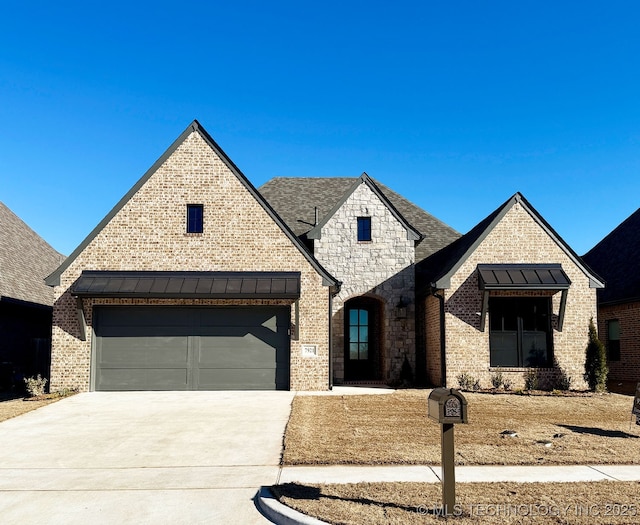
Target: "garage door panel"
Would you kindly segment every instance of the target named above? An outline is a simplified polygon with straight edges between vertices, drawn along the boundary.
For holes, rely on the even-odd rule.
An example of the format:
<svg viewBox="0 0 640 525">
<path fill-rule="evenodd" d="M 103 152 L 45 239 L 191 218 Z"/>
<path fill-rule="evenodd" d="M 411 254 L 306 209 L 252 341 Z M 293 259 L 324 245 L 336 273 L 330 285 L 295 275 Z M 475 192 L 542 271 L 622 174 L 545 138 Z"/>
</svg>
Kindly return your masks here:
<svg viewBox="0 0 640 525">
<path fill-rule="evenodd" d="M 283 374 L 274 374 L 275 370 L 255 369 L 251 370 L 243 369 L 199 369 L 198 374 L 198 390 L 264 390 L 268 384 L 270 389 L 284 389 L 288 388 L 288 373 L 286 379 Z"/>
<path fill-rule="evenodd" d="M 185 366 L 188 362 L 188 339 L 184 337 L 159 337 L 155 338 L 143 337 L 124 337 L 120 338 L 102 338 L 101 345 L 100 362 L 101 366 L 117 364 L 123 365 L 128 363 L 132 367 L 145 365 L 166 366 Z"/>
<path fill-rule="evenodd" d="M 186 337 L 193 334 L 193 330 L 191 327 L 182 325 L 180 326 L 166 324 L 161 326 L 125 326 L 121 327 L 117 326 L 113 326 L 101 327 L 100 331 L 100 335 L 105 338 L 112 337 L 120 338 L 125 337 L 133 337 L 137 338 L 148 337 L 164 337 L 179 336 Z"/>
<path fill-rule="evenodd" d="M 200 327 L 232 327 L 263 326 L 272 330 L 276 331 L 279 325 L 288 325 L 288 320 L 281 313 L 276 311 L 276 308 L 266 309 L 258 307 L 251 308 L 225 309 L 204 309 L 199 312 L 199 320 L 196 324 Z M 241 311 L 241 315 L 237 314 Z"/>
<path fill-rule="evenodd" d="M 110 327 L 117 327 L 120 331 L 127 327 L 138 329 L 142 327 L 172 327 L 174 328 L 188 326 L 194 314 L 185 309 L 175 308 L 166 309 L 161 307 L 128 307 L 126 308 L 115 307 L 111 308 L 103 308 L 100 321 L 102 329 Z"/>
<path fill-rule="evenodd" d="M 212 307 L 208 308 L 172 307 L 97 307 L 94 313 L 96 337 L 95 388 L 99 390 L 158 390 L 258 388 L 265 389 L 287 389 L 289 384 L 289 325 L 290 311 L 288 307 Z"/>
<path fill-rule="evenodd" d="M 102 368 L 100 376 L 100 382 L 95 389 L 102 390 L 188 390 L 188 370 L 171 368 L 162 369 L 158 368 Z"/>
<path fill-rule="evenodd" d="M 198 360 L 199 366 L 216 366 L 222 368 L 276 368 L 276 349 L 266 344 L 253 336 L 249 335 L 239 341 L 235 338 L 200 338 L 200 344 Z"/>
</svg>

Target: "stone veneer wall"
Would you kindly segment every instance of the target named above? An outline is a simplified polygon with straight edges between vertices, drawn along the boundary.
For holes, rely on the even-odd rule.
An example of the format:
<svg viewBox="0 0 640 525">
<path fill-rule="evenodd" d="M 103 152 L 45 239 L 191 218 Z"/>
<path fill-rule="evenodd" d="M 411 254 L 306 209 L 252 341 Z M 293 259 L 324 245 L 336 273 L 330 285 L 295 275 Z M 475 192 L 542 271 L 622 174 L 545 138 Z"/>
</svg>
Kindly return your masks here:
<svg viewBox="0 0 640 525">
<path fill-rule="evenodd" d="M 343 282 L 340 293 L 334 298 L 333 333 L 333 372 L 336 383 L 344 382 L 344 305 L 347 300 L 364 295 L 378 299 L 382 303 L 383 317 L 381 349 L 382 367 L 380 380 L 393 383 L 399 380 L 402 365 L 406 355 L 415 375 L 415 241 L 407 239 L 407 231 L 369 187 L 363 182 L 322 228 L 321 238 L 315 241 L 314 251 L 317 259 L 332 275 Z M 372 242 L 357 242 L 357 217 L 371 216 Z M 406 319 L 396 319 L 396 307 L 401 298 L 408 303 Z"/>
<path fill-rule="evenodd" d="M 620 327 L 620 361 L 608 361 L 609 373 L 609 381 L 640 382 L 640 301 L 621 304 L 600 306 L 598 313 L 598 330 L 601 341 L 606 345 L 608 340 L 608 328 L 607 321 L 618 319 Z"/>
<path fill-rule="evenodd" d="M 586 388 L 583 378 L 585 351 L 588 340 L 588 325 L 591 317 L 596 318 L 596 289 L 589 288 L 589 279 L 561 248 L 535 221 L 520 203 L 516 203 L 451 278 L 451 289 L 444 290 L 446 299 L 445 310 L 446 327 L 445 332 L 447 359 L 447 386 L 458 387 L 457 376 L 465 372 L 479 379 L 482 387 L 491 387 L 491 374 L 496 371 L 489 366 L 489 323 L 487 318 L 484 332 L 480 331 L 480 313 L 482 308 L 482 292 L 478 289 L 477 264 L 560 263 L 572 283 L 568 292 L 563 331 L 557 331 L 557 318 L 561 293 L 553 294 L 553 353 L 557 366 L 552 369 L 536 369 L 542 381 L 553 380 L 563 373 L 572 379 L 571 388 Z M 500 368 L 504 376 L 512 382 L 513 388 L 523 388 L 525 368 Z M 519 294 L 529 296 L 549 293 L 491 292 L 496 296 L 515 295 Z M 427 330 L 439 330 L 435 320 L 428 317 L 430 324 Z M 428 358 L 436 359 L 435 345 L 430 345 Z"/>
<path fill-rule="evenodd" d="M 322 279 L 308 261 L 198 133 L 194 131 L 185 140 L 118 212 L 62 274 L 59 286 L 55 287 L 52 346 L 51 389 L 74 388 L 84 391 L 90 389 L 91 333 L 91 301 L 86 301 L 88 329 L 86 341 L 80 340 L 75 300 L 67 290 L 83 270 L 216 271 L 301 271 L 301 283 L 299 340 L 291 340 L 291 375 L 290 386 L 292 390 L 324 390 L 328 388 L 329 338 L 328 318 L 329 288 L 322 285 Z M 204 204 L 204 232 L 200 234 L 186 234 L 186 204 Z M 214 305 L 255 304 L 250 301 L 196 301 L 164 300 L 140 302 L 134 304 L 208 304 Z M 301 357 L 301 344 L 318 344 L 318 357 Z M 110 304 L 133 304 L 125 299 Z"/>
</svg>

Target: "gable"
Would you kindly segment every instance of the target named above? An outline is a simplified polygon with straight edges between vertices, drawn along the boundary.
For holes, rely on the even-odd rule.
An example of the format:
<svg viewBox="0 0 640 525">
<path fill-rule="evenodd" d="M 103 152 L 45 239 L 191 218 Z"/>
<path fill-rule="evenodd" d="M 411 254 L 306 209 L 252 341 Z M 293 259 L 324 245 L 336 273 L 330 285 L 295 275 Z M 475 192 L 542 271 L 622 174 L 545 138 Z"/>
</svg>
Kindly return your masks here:
<svg viewBox="0 0 640 525">
<path fill-rule="evenodd" d="M 360 206 L 359 214 L 371 214 L 367 209 L 367 204 L 371 203 L 377 210 L 377 215 L 381 216 L 386 213 L 381 208 L 385 208 L 387 213 L 392 216 L 405 231 L 408 240 L 418 241 L 422 238 L 421 234 L 400 214 L 386 197 L 366 174 L 363 174 L 345 193 L 342 197 L 317 225 L 307 233 L 308 238 L 317 239 L 321 237 L 324 226 L 335 217 L 356 194 L 360 194 L 358 200 L 361 202 L 355 206 Z"/>
<path fill-rule="evenodd" d="M 528 202 L 521 194 L 517 193 L 458 240 L 427 259 L 419 266 L 418 271 L 424 286 L 441 289 L 451 288 L 452 277 L 470 259 L 474 260 L 480 252 L 485 263 L 523 263 L 554 262 L 553 257 L 559 258 L 576 267 L 582 274 L 588 278 L 590 287 L 599 288 L 604 286 L 602 280 L 596 275 Z"/>
<path fill-rule="evenodd" d="M 260 191 L 293 231 L 299 236 L 304 237 L 320 220 L 326 220 L 352 192 L 355 184 L 359 183 L 360 178 L 292 178 L 279 177 L 270 180 L 261 187 Z M 416 245 L 415 250 L 416 261 L 422 260 L 459 238 L 460 234 L 419 207 L 381 183 L 367 176 L 372 183 L 391 205 L 422 238 Z"/>
<path fill-rule="evenodd" d="M 279 256 L 288 266 L 308 264 L 320 275 L 326 285 L 334 285 L 338 282 L 307 252 L 298 240 L 250 183 L 195 120 L 101 222 L 61 267 L 48 278 L 48 284 L 56 285 L 65 271 L 75 266 L 76 270 L 86 268 L 93 269 L 167 271 L 186 269 L 198 271 L 259 271 L 273 268 L 273 260 Z M 202 233 L 186 233 L 186 208 L 189 203 L 203 205 L 204 225 Z"/>
</svg>

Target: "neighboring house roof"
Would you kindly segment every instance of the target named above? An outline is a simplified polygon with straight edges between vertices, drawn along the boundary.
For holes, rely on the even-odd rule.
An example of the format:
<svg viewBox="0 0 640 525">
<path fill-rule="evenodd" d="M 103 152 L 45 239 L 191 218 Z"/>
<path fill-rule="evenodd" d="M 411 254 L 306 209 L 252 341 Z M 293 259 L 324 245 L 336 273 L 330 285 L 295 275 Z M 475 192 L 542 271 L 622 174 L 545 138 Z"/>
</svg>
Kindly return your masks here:
<svg viewBox="0 0 640 525">
<path fill-rule="evenodd" d="M 7 298 L 41 305 L 52 306 L 54 299 L 53 291 L 44 282 L 45 277 L 63 262 L 64 256 L 55 250 L 5 205 L 0 201 L 0 298 Z"/>
<path fill-rule="evenodd" d="M 589 277 L 591 287 L 602 288 L 604 284 L 601 278 L 592 271 L 586 264 L 555 231 L 537 211 L 520 193 L 516 193 L 498 208 L 474 227 L 469 232 L 423 261 L 417 267 L 418 276 L 423 288 L 445 289 L 450 287 L 450 280 L 454 274 L 516 203 L 520 203 L 540 226 L 556 243 L 579 268 Z"/>
<path fill-rule="evenodd" d="M 636 301 L 640 300 L 640 272 L 637 267 L 640 259 L 640 209 L 638 209 L 604 238 L 586 254 L 583 257 L 586 262 L 606 280 L 606 288 L 598 291 L 598 299 L 600 303 L 616 303 Z"/>
<path fill-rule="evenodd" d="M 381 198 L 400 222 L 411 232 L 419 234 L 423 239 L 416 245 L 416 263 L 457 239 L 460 234 L 419 207 L 375 179 L 364 174 L 357 178 L 291 178 L 279 177 L 272 179 L 263 185 L 259 190 L 298 236 L 306 236 L 315 226 L 324 224 L 361 182 L 367 183 Z"/>
<path fill-rule="evenodd" d="M 194 120 L 171 145 L 164 153 L 138 181 L 124 196 L 57 270 L 47 277 L 46 281 L 48 285 L 55 286 L 60 284 L 60 276 L 131 198 L 155 173 L 161 166 L 193 132 L 197 132 L 241 183 L 256 200 L 290 240 L 323 278 L 323 284 L 330 286 L 339 286 L 340 284 L 308 251 L 304 245 L 245 176 L 198 122 Z"/>
</svg>

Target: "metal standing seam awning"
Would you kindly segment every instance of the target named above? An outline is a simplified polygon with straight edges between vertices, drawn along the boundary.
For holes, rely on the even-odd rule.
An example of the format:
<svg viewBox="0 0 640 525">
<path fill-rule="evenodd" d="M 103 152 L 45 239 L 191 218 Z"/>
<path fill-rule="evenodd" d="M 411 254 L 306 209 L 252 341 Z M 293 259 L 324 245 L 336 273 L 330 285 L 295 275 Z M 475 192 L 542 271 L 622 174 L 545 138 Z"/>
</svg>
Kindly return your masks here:
<svg viewBox="0 0 640 525">
<path fill-rule="evenodd" d="M 209 271 L 112 271 L 84 270 L 80 276 L 70 287 L 70 294 L 77 298 L 79 319 L 82 338 L 85 339 L 86 325 L 82 302 L 82 298 L 139 298 L 226 299 L 286 299 L 296 301 L 296 306 L 301 293 L 300 272 L 231 272 Z"/>
<path fill-rule="evenodd" d="M 558 318 L 558 330 L 562 331 L 567 295 L 571 282 L 560 264 L 479 264 L 477 268 L 478 272 L 478 288 L 483 291 L 483 302 L 481 316 L 481 331 L 485 330 L 486 315 L 488 308 L 489 292 L 493 290 L 513 290 L 517 291 L 530 290 L 546 290 L 561 291 L 562 293 Z"/>
</svg>

